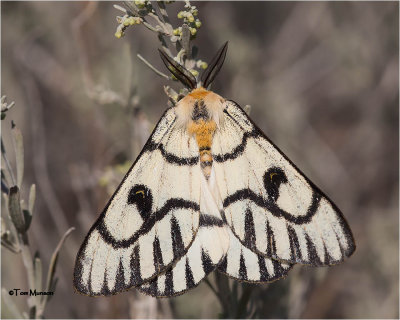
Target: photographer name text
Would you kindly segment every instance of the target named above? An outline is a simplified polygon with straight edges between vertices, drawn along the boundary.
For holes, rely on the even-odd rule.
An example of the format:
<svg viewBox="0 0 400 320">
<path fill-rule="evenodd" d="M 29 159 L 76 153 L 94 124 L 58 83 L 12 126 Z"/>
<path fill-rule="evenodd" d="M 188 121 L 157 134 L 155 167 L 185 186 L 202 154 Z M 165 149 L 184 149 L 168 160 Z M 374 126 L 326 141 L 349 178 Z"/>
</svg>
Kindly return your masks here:
<svg viewBox="0 0 400 320">
<path fill-rule="evenodd" d="M 50 291 L 37 291 L 35 288 L 34 290 L 30 289 L 29 291 L 23 291 L 20 289 L 15 288 L 9 291 L 9 295 L 22 296 L 33 296 L 50 295 L 54 295 L 54 292 Z"/>
</svg>

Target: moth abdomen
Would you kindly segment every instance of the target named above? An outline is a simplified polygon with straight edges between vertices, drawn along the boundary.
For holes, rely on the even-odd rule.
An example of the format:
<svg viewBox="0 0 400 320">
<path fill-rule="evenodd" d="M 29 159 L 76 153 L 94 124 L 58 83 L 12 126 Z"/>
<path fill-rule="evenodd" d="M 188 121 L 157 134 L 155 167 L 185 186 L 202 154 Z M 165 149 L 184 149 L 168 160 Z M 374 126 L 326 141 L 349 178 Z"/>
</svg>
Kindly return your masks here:
<svg viewBox="0 0 400 320">
<path fill-rule="evenodd" d="M 211 173 L 212 161 L 213 163 L 211 152 L 212 139 L 217 126 L 214 120 L 205 120 L 201 118 L 201 119 L 191 122 L 188 127 L 188 132 L 194 136 L 196 140 L 199 149 L 200 155 L 200 163 L 204 176 L 208 179 Z"/>
</svg>

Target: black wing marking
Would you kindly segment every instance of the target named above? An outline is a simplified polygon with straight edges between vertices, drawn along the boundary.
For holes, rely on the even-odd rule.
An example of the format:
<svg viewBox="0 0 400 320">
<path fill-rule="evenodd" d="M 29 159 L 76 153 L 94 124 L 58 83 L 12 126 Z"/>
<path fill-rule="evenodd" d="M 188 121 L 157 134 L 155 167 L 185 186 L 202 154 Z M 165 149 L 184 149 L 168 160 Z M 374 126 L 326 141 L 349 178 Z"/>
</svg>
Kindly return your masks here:
<svg viewBox="0 0 400 320">
<path fill-rule="evenodd" d="M 253 251 L 289 263 L 300 263 L 316 265 L 336 264 L 352 254 L 355 249 L 354 240 L 350 229 L 343 215 L 330 199 L 311 182 L 257 127 L 236 103 L 229 101 L 225 104 L 224 116 L 224 126 L 215 134 L 212 150 L 216 175 L 223 202 L 226 219 L 233 232 L 244 245 Z M 246 219 L 254 221 L 254 230 L 245 227 Z"/>
<path fill-rule="evenodd" d="M 180 155 L 193 153 L 189 137 L 179 133 L 176 140 L 175 114 L 173 109 L 168 109 L 160 120 L 142 151 L 99 217 L 90 230 L 78 253 L 74 273 L 74 286 L 78 292 L 93 296 L 114 294 L 145 282 L 166 269 L 187 252 L 194 239 L 199 223 L 199 200 L 200 194 L 198 180 L 189 178 L 202 174 L 200 166 L 193 165 L 195 160 L 180 158 L 169 151 L 163 152 L 161 146 L 169 141 L 170 137 L 174 136 L 173 146 L 180 149 Z M 172 172 L 183 177 L 178 182 L 171 174 L 162 176 L 161 172 Z"/>
</svg>

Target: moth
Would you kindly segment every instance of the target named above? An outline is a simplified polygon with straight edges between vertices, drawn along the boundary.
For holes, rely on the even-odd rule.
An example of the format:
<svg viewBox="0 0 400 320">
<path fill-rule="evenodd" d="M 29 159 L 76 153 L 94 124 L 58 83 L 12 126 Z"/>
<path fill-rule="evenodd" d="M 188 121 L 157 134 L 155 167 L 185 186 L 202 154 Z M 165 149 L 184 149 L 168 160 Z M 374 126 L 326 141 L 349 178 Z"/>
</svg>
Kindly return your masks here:
<svg viewBox="0 0 400 320">
<path fill-rule="evenodd" d="M 352 233 L 343 215 L 331 200 L 306 177 L 266 136 L 254 123 L 237 103 L 208 90 L 224 62 L 228 43 L 225 43 L 213 59 L 198 84 L 193 74 L 160 50 L 161 58 L 172 74 L 191 91 L 174 106 L 165 111 L 138 157 L 90 230 L 77 255 L 74 273 L 74 285 L 77 291 L 90 296 L 111 295 L 134 287 L 144 293 L 157 297 L 169 297 L 181 294 L 197 286 L 207 275 L 215 270 L 240 281 L 259 283 L 270 282 L 285 277 L 294 264 L 324 266 L 338 264 L 355 251 L 355 245 Z"/>
</svg>

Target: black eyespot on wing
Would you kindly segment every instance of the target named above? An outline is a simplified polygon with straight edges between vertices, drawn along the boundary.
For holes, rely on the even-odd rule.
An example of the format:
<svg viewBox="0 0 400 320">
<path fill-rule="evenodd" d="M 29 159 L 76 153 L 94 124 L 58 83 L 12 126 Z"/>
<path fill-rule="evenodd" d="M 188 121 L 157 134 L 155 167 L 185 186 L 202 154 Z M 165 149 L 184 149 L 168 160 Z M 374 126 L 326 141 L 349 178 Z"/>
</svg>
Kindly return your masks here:
<svg viewBox="0 0 400 320">
<path fill-rule="evenodd" d="M 269 199 L 274 201 L 275 202 L 276 202 L 279 196 L 279 188 L 281 184 L 282 183 L 286 183 L 288 182 L 287 177 L 283 170 L 281 168 L 277 167 L 273 167 L 269 169 L 268 169 L 263 178 L 264 184 L 265 187 L 268 194 Z"/>
<path fill-rule="evenodd" d="M 141 216 L 144 221 L 146 221 L 149 216 L 151 212 L 153 200 L 152 194 L 150 189 L 143 185 L 136 185 L 131 188 L 131 189 L 128 196 L 127 203 L 131 205 L 136 204 L 136 205 Z"/>
</svg>

